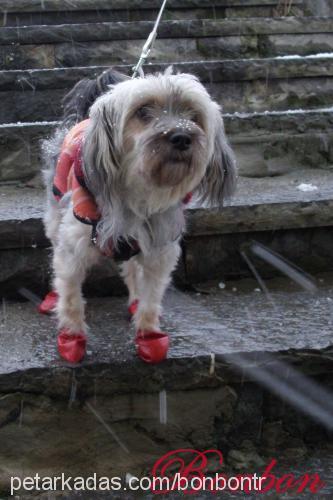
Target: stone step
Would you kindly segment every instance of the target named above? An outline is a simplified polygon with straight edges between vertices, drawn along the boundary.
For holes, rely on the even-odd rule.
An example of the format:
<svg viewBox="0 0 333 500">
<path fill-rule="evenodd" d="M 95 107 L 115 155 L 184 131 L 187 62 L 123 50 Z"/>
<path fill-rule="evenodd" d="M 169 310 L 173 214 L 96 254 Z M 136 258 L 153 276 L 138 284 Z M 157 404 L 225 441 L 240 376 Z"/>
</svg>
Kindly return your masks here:
<svg viewBox="0 0 333 500">
<path fill-rule="evenodd" d="M 330 168 L 333 163 L 333 108 L 309 110 L 296 110 L 292 112 L 271 112 L 252 114 L 226 114 L 224 118 L 227 133 L 236 154 L 241 175 L 261 177 L 277 175 L 296 168 L 301 165 L 316 168 Z M 7 124 L 0 125 L 0 182 L 23 181 L 28 181 L 40 172 L 40 140 L 50 135 L 56 126 L 57 122 L 33 123 Z"/>
<path fill-rule="evenodd" d="M 258 59 L 251 59 L 177 63 L 174 64 L 175 69 L 195 74 L 205 83 L 212 94 L 223 106 L 225 112 L 243 112 L 305 108 L 326 107 L 333 103 L 333 57 L 329 54 L 319 54 L 314 56 Z M 25 121 L 53 121 L 61 114 L 61 99 L 78 80 L 85 77 L 92 78 L 101 73 L 106 67 L 78 67 L 76 68 L 62 68 L 39 70 L 22 70 L 0 71 L 0 95 L 2 102 L 0 113 L 0 123 L 7 123 Z M 151 72 L 165 69 L 169 65 L 164 63 L 158 65 L 150 64 L 145 70 Z M 117 66 L 121 70 L 131 72 L 131 66 Z"/>
<path fill-rule="evenodd" d="M 161 3 L 157 0 L 149 1 L 136 1 L 126 2 L 125 0 L 109 2 L 105 0 L 93 1 L 94 0 L 68 2 L 55 0 L 51 2 L 43 1 L 42 6 L 40 1 L 30 2 L 25 0 L 21 1 L 13 0 L 2 0 L 0 8 L 0 12 L 3 16 L 2 21 L 2 26 L 21 26 L 41 24 L 61 24 L 82 22 L 89 23 L 104 21 L 132 21 L 155 20 Z M 292 5 L 288 6 L 279 5 L 279 0 L 217 0 L 213 3 L 207 0 L 202 1 L 192 0 L 169 0 L 162 19 L 190 19 L 244 17 L 270 17 L 278 15 L 301 15 L 310 13 L 309 9 L 303 8 L 303 0 L 293 0 Z"/>
<path fill-rule="evenodd" d="M 258 355 L 266 353 L 279 353 L 302 358 L 302 350 L 324 351 L 331 345 L 332 314 L 327 314 L 327 304 L 333 299 L 333 276 L 329 272 L 318 276 L 318 291 L 315 295 L 299 289 L 297 285 L 284 278 L 268 280 L 267 284 L 277 308 L 273 308 L 265 295 L 255 291 L 259 284 L 253 278 L 228 283 L 225 289 L 221 290 L 216 281 L 205 286 L 205 293 L 185 293 L 173 288 L 167 293 L 162 321 L 164 330 L 170 333 L 172 340 L 169 365 L 176 364 L 182 360 L 192 366 L 193 358 L 208 363 L 205 378 L 209 375 L 210 354 L 214 353 L 219 358 L 232 353 L 251 352 Z M 36 369 L 47 376 L 41 386 L 46 393 L 66 397 L 68 393 L 66 385 L 49 384 L 48 376 L 57 377 L 67 372 L 68 366 L 57 357 L 54 334 L 55 322 L 53 318 L 43 316 L 38 314 L 33 304 L 7 301 L 6 306 L 6 324 L 1 326 L 1 335 L 3 342 L 0 357 L 1 362 L 0 389 L 4 390 L 4 383 L 9 388 L 14 380 L 21 376 L 23 386 Z M 88 301 L 87 322 L 91 325 L 89 352 L 81 367 L 76 370 L 78 375 L 87 368 L 87 375 L 100 365 L 111 366 L 118 365 L 112 385 L 105 383 L 103 389 L 108 395 L 117 390 L 117 377 L 123 374 L 121 367 L 129 363 L 137 370 L 147 373 L 153 369 L 136 360 L 133 342 L 133 331 L 126 316 L 126 297 L 116 298 L 93 298 Z M 135 380 L 129 373 L 129 392 L 162 388 L 153 378 L 145 389 L 146 378 Z M 326 366 L 315 365 L 317 374 L 325 372 Z M 165 365 L 161 364 L 161 382 L 166 383 L 164 376 Z M 179 375 L 176 371 L 169 381 L 170 386 Z M 81 388 L 92 394 L 94 389 L 92 383 L 90 387 Z M 188 382 L 197 375 L 188 373 Z M 321 335 L 313 335 L 315 330 L 321 331 Z M 219 371 L 227 368 L 218 364 Z M 315 301 L 316 307 L 308 306 Z M 245 309 L 250 313 L 244 314 Z"/>
<path fill-rule="evenodd" d="M 161 22 L 156 42 L 149 58 L 150 62 L 176 61 L 217 58 L 234 59 L 241 57 L 268 57 L 292 54 L 307 55 L 322 52 L 330 52 L 333 48 L 333 18 L 318 18 L 314 17 L 302 18 L 291 17 L 278 19 L 264 18 L 250 19 L 165 21 Z M 88 65 L 127 64 L 134 63 L 146 38 L 153 28 L 153 22 L 142 21 L 134 23 L 108 22 L 93 24 L 78 24 L 51 26 L 28 26 L 18 29 L 14 27 L 0 28 L 0 60 L 2 69 L 46 68 Z"/>
<path fill-rule="evenodd" d="M 214 210 L 191 208 L 188 213 L 188 233 L 184 241 L 184 257 L 175 276 L 179 283 L 195 283 L 209 279 L 237 277 L 250 274 L 238 251 L 252 239 L 257 239 L 308 270 L 320 271 L 333 269 L 331 256 L 333 248 L 332 234 L 333 182 L 333 172 L 316 169 L 298 169 L 277 177 L 251 178 L 240 177 L 238 191 L 233 200 L 226 205 L 221 213 Z M 37 290 L 47 290 L 49 278 L 49 252 L 41 221 L 44 203 L 44 192 L 36 188 L 13 186 L 1 186 L 0 200 L 0 296 L 17 296 L 17 289 L 23 286 Z M 87 290 L 91 295 L 120 294 L 125 291 L 110 260 L 105 258 L 103 264 L 95 269 L 87 283 Z M 274 275 L 274 270 L 259 262 L 259 269 L 267 276 Z"/>
<path fill-rule="evenodd" d="M 74 11 L 72 12 L 91 10 L 120 10 L 140 8 L 144 10 L 154 8 L 158 10 L 161 4 L 160 0 L 132 0 L 129 6 L 127 0 L 73 0 L 69 2 L 66 0 L 43 0 L 43 4 L 38 0 L 2 0 L 1 8 L 9 12 L 34 12 L 49 11 L 53 12 L 64 11 Z M 276 5 L 280 2 L 277 0 L 217 0 L 213 3 L 217 6 L 255 6 Z M 199 5 L 204 7 L 211 6 L 211 0 L 168 0 L 168 8 L 192 8 Z M 302 0 L 293 0 L 295 4 L 303 4 Z"/>
<path fill-rule="evenodd" d="M 75 368 L 60 361 L 56 352 L 56 333 L 54 319 L 37 315 L 34 305 L 26 303 L 5 302 L 0 312 L 1 328 L 0 416 L 2 442 L 0 456 L 0 486 L 2 493 L 9 490 L 10 476 L 35 475 L 54 477 L 62 471 L 67 477 L 90 476 L 92 464 L 98 477 L 124 477 L 128 472 L 139 477 L 147 476 L 155 461 L 173 449 L 220 449 L 225 458 L 228 473 L 233 464 L 239 470 L 239 463 L 231 458 L 247 443 L 247 452 L 238 452 L 243 461 L 252 459 L 251 468 L 263 471 L 273 457 L 278 457 L 280 467 L 284 452 L 295 459 L 303 474 L 307 471 L 318 471 L 318 462 L 303 471 L 299 456 L 316 452 L 330 439 L 328 433 L 318 424 L 281 400 L 283 390 L 277 397 L 256 382 L 256 373 L 278 377 L 279 382 L 302 391 L 299 382 L 310 391 L 307 376 L 328 391 L 332 386 L 333 351 L 331 343 L 332 317 L 329 305 L 333 299 L 333 278 L 327 274 L 320 277 L 318 294 L 313 295 L 295 288 L 286 280 L 273 280 L 267 283 L 275 306 L 262 294 L 255 292 L 258 284 L 251 280 L 232 283 L 233 289 L 220 290 L 215 286 L 207 289 L 208 295 L 185 294 L 171 289 L 166 298 L 162 326 L 172 336 L 169 360 L 157 366 L 150 366 L 137 359 L 133 342 L 134 332 L 125 318 L 126 303 L 124 298 L 89 300 L 87 311 L 91 328 L 87 358 Z M 330 479 L 330 469 L 319 472 L 322 480 Z M 60 491 L 61 498 L 77 498 Z M 289 462 L 282 474 L 292 470 Z M 294 367 L 303 378 L 299 379 L 294 372 Z M 318 389 L 315 401 L 322 397 Z M 250 466 L 243 464 L 248 474 Z"/>
</svg>

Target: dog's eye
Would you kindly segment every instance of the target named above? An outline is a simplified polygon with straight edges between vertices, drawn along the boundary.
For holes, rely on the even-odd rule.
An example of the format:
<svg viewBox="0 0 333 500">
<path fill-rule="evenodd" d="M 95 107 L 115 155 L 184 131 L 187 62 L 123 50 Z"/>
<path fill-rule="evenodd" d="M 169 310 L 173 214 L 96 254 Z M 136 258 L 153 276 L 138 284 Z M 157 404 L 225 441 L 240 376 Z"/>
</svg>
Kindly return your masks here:
<svg viewBox="0 0 333 500">
<path fill-rule="evenodd" d="M 145 122 L 147 122 L 151 120 L 152 119 L 151 112 L 150 108 L 147 106 L 141 106 L 136 112 L 136 116 L 141 120 Z"/>
<path fill-rule="evenodd" d="M 204 119 L 201 113 L 197 112 L 193 112 L 193 113 L 190 118 L 191 121 L 197 126 L 202 129 L 204 129 Z"/>
<path fill-rule="evenodd" d="M 200 113 L 194 113 L 191 118 L 191 119 L 194 123 L 199 124 L 201 123 L 201 118 L 199 114 Z"/>
</svg>

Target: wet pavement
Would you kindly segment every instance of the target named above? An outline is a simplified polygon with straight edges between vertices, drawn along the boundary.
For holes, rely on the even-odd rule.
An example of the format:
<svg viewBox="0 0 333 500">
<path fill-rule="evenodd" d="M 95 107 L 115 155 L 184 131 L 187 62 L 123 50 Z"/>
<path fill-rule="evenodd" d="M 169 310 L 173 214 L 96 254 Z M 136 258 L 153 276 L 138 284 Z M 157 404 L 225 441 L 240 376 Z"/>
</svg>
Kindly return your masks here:
<svg viewBox="0 0 333 500">
<path fill-rule="evenodd" d="M 270 292 L 269 298 L 258 287 L 256 281 L 250 279 L 237 282 L 206 284 L 198 288 L 198 293 L 186 293 L 173 289 L 167 293 L 161 329 L 170 333 L 171 340 L 170 359 L 186 359 L 217 354 L 260 352 L 274 352 L 290 350 L 322 350 L 333 344 L 333 275 L 326 275 L 318 279 L 318 292 L 314 294 L 302 290 L 286 278 L 267 280 L 266 284 Z M 0 365 L 2 374 L 34 368 L 47 368 L 63 366 L 56 353 L 56 319 L 39 315 L 32 303 L 19 303 L 3 300 L 0 310 L 0 336 L 1 340 Z M 126 365 L 135 359 L 134 330 L 129 324 L 126 315 L 127 306 L 125 297 L 88 299 L 87 318 L 90 328 L 88 353 L 83 365 L 115 362 Z"/>
</svg>

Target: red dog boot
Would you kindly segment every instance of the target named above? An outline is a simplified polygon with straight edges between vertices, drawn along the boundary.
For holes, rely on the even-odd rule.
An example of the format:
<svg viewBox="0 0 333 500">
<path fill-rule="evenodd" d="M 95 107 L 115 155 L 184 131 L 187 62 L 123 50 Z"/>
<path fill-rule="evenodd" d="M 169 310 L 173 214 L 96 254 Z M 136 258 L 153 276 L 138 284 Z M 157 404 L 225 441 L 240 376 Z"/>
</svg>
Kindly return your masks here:
<svg viewBox="0 0 333 500">
<path fill-rule="evenodd" d="M 136 344 L 138 354 L 141 359 L 147 363 L 152 364 L 156 364 L 162 362 L 167 356 L 169 345 L 169 336 L 165 333 L 153 331 L 147 331 L 139 330 L 137 333 L 135 342 Z"/>
<path fill-rule="evenodd" d="M 70 333 L 65 327 L 59 334 L 57 339 L 58 351 L 61 357 L 65 360 L 71 363 L 77 363 L 81 361 L 84 357 L 86 353 L 86 346 L 87 340 L 86 335 L 82 332 L 75 334 Z"/>
<path fill-rule="evenodd" d="M 42 314 L 51 314 L 53 311 L 56 305 L 58 299 L 58 295 L 56 291 L 51 291 L 44 297 L 43 301 L 39 304 L 38 308 L 38 312 Z"/>
<path fill-rule="evenodd" d="M 133 316 L 134 316 L 138 309 L 139 300 L 137 299 L 133 301 L 132 301 L 130 305 L 128 307 L 128 311 L 129 319 L 131 320 Z"/>
</svg>

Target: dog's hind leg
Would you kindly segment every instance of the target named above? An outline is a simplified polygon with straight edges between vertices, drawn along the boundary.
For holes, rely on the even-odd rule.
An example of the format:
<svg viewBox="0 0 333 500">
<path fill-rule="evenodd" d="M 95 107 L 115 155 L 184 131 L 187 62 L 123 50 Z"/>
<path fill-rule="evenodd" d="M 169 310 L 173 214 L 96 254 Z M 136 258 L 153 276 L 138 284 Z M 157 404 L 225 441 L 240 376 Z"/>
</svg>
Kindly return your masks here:
<svg viewBox="0 0 333 500">
<path fill-rule="evenodd" d="M 159 331 L 159 320 L 162 310 L 161 304 L 166 289 L 170 282 L 171 274 L 176 266 L 180 253 L 180 247 L 178 242 L 174 242 L 169 244 L 157 251 L 156 250 L 148 255 L 139 254 L 138 259 L 142 266 L 142 279 L 140 288 L 139 303 L 138 310 L 134 318 L 137 330 L 148 331 Z"/>
<path fill-rule="evenodd" d="M 47 237 L 51 242 L 53 247 L 55 247 L 57 242 L 57 237 L 59 230 L 59 226 L 61 222 L 61 210 L 55 204 L 55 202 L 49 202 L 46 208 L 46 210 L 43 218 L 45 231 Z"/>
</svg>

